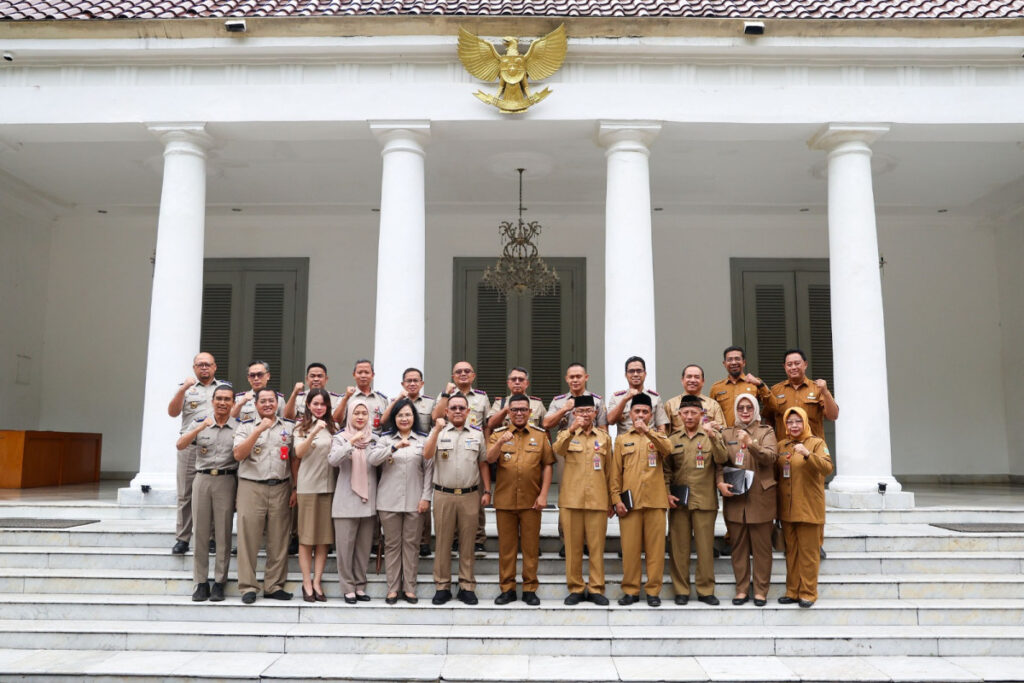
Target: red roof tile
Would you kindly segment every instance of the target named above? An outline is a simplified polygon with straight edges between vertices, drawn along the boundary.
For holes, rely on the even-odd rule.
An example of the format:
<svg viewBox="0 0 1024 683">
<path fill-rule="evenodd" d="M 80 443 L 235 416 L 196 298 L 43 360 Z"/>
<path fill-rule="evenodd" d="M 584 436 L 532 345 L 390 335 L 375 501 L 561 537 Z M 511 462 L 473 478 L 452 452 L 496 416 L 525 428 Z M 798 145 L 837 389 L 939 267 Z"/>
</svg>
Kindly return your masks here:
<svg viewBox="0 0 1024 683">
<path fill-rule="evenodd" d="M 235 17 L 339 16 L 376 15 L 541 16 L 726 18 L 779 19 L 999 19 L 1024 17 L 1024 0 L 154 0 L 0 0 L 0 20 L 131 19 L 194 17 L 210 18 Z"/>
</svg>

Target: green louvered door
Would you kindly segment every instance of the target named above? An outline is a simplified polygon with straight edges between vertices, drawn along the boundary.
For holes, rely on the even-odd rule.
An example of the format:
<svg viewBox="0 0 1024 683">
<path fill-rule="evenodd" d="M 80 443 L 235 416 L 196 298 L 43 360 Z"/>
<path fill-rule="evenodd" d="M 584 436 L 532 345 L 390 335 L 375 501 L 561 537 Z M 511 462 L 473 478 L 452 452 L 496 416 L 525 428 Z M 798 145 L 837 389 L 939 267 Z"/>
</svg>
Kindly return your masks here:
<svg viewBox="0 0 1024 683">
<path fill-rule="evenodd" d="M 521 366 L 530 370 L 530 392 L 548 404 L 553 396 L 565 391 L 563 378 L 567 364 L 578 359 L 586 363 L 585 324 L 585 258 L 561 258 L 545 259 L 560 274 L 558 289 L 553 294 L 534 297 L 501 297 L 481 280 L 484 272 L 495 260 L 476 258 L 456 258 L 454 266 L 453 335 L 453 361 L 468 360 L 477 371 L 477 387 L 486 391 L 491 397 L 502 396 L 507 392 L 506 377 L 510 367 Z"/>
<path fill-rule="evenodd" d="M 308 259 L 207 259 L 205 263 L 201 341 L 201 348 L 214 354 L 218 364 L 218 377 L 232 382 L 239 392 L 249 387 L 246 377 L 247 365 L 251 360 L 265 360 L 271 367 L 271 387 L 286 394 L 281 387 L 290 387 L 303 376 L 306 326 L 306 296 Z"/>
</svg>

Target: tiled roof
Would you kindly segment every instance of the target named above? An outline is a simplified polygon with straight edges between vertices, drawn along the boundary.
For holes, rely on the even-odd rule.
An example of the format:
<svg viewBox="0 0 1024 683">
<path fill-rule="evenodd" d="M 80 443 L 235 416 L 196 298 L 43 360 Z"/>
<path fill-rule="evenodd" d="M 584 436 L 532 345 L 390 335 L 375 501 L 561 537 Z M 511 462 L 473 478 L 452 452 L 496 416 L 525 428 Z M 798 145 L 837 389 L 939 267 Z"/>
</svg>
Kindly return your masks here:
<svg viewBox="0 0 1024 683">
<path fill-rule="evenodd" d="M 366 16 L 396 15 L 630 17 L 724 18 L 877 20 L 892 19 L 999 19 L 1024 17 L 1024 0 L 0 0 L 0 19 L 14 20 L 107 19 L 165 19 L 188 18 Z"/>
</svg>

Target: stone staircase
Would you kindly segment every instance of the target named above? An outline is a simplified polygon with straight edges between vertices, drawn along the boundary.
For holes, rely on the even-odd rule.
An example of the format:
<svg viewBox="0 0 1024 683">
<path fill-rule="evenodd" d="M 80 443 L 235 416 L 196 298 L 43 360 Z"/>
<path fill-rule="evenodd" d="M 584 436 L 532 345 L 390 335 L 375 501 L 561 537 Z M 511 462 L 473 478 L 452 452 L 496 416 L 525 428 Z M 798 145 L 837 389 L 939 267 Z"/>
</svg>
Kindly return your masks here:
<svg viewBox="0 0 1024 683">
<path fill-rule="evenodd" d="M 232 569 L 227 602 L 191 603 L 191 555 L 171 556 L 173 509 L 124 507 L 98 501 L 47 505 L 0 503 L 0 517 L 100 520 L 70 529 L 0 529 L 0 680 L 51 680 L 58 676 L 106 680 L 263 680 L 816 680 L 1024 680 L 1024 533 L 960 533 L 928 525 L 932 522 L 1024 522 L 1024 510 L 922 508 L 914 510 L 830 511 L 818 603 L 810 610 L 775 603 L 784 581 L 784 559 L 776 554 L 770 603 L 764 608 L 731 605 L 732 575 L 728 557 L 716 560 L 718 608 L 695 602 L 677 608 L 667 576 L 661 608 L 615 606 L 621 572 L 615 522 L 610 525 L 606 570 L 611 607 L 565 607 L 564 562 L 557 557 L 556 510 L 543 512 L 540 608 L 517 603 L 499 608 L 491 602 L 498 593 L 496 539 L 490 537 L 486 556 L 476 561 L 480 606 L 430 605 L 432 558 L 420 559 L 420 604 L 384 605 L 384 574 L 370 574 L 371 602 L 348 607 L 340 598 L 331 559 L 325 579 L 326 605 L 301 602 L 297 560 L 290 558 L 290 588 L 298 594 L 290 603 L 260 599 L 252 607 L 240 603 Z"/>
</svg>

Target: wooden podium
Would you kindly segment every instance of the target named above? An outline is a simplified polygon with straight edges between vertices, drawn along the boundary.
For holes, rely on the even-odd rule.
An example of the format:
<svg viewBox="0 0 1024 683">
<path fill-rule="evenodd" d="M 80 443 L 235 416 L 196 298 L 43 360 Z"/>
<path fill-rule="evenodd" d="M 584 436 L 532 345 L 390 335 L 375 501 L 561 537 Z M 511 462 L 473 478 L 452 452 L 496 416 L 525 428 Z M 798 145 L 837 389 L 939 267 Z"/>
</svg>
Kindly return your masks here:
<svg viewBox="0 0 1024 683">
<path fill-rule="evenodd" d="M 100 480 L 101 434 L 39 431 L 0 430 L 0 488 L 26 488 L 96 482 Z"/>
</svg>

